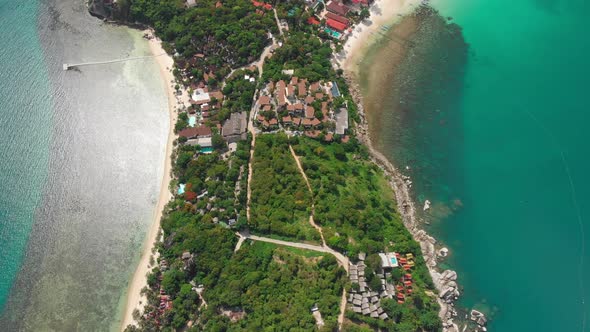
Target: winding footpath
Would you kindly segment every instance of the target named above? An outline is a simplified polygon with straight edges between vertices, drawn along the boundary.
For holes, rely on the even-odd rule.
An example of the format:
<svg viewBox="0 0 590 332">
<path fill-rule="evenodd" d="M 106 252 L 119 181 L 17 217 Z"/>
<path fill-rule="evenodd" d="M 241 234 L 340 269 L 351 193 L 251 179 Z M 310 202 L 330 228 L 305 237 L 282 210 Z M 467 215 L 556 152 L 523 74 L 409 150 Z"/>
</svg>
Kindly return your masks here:
<svg viewBox="0 0 590 332">
<path fill-rule="evenodd" d="M 289 146 L 290 152 L 295 160 L 298 168 L 305 181 L 312 198 L 312 211 L 309 220 L 310 224 L 316 229 L 317 229 L 321 237 L 323 247 L 329 248 L 326 243 L 324 238 L 323 231 L 321 227 L 315 223 L 314 219 L 315 211 L 315 201 L 314 194 L 307 176 L 304 171 L 299 158 L 296 154 L 294 150 L 290 144 Z M 339 314 L 338 319 L 339 330 L 341 330 L 344 319 L 344 312 L 345 314 L 347 300 L 346 295 L 346 289 L 343 289 L 340 306 L 340 310 Z M 346 257 L 346 264 L 344 267 L 348 275 L 348 260 Z M 331 251 L 335 252 L 335 251 L 330 248 Z"/>
<path fill-rule="evenodd" d="M 324 237 L 322 228 L 316 224 L 314 219 L 315 211 L 315 202 L 314 194 L 307 176 L 306 175 L 299 159 L 291 145 L 289 147 L 291 153 L 302 176 L 311 195 L 312 202 L 311 209 L 311 214 L 309 219 L 309 223 L 318 231 L 321 237 L 322 242 L 322 246 L 327 247 L 327 245 Z"/>
</svg>

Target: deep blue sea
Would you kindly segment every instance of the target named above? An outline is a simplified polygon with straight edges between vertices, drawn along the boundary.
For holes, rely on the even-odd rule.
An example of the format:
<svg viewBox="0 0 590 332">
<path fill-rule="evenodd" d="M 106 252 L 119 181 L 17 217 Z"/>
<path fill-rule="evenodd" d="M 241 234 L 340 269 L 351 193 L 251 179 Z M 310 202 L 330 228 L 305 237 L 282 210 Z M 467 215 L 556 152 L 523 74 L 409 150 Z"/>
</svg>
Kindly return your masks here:
<svg viewBox="0 0 590 332">
<path fill-rule="evenodd" d="M 590 69 L 590 38 L 587 33 L 590 4 L 583 0 L 476 0 L 434 0 L 430 3 L 447 19 L 461 27 L 463 33 L 428 41 L 428 46 L 422 45 L 432 31 L 421 32 L 411 58 L 392 77 L 392 93 L 385 102 L 381 121 L 390 124 L 381 133 L 380 146 L 401 169 L 407 165 L 414 182 L 414 194 L 421 204 L 428 198 L 434 205 L 422 217 L 431 224 L 428 228 L 452 253 L 442 266 L 457 269 L 463 294 L 459 305 L 481 309 L 490 316 L 489 331 L 589 331 L 590 301 L 590 129 L 589 85 Z M 457 46 L 461 38 L 468 44 L 464 47 Z"/>
<path fill-rule="evenodd" d="M 0 49 L 0 331 L 99 331 L 118 330 L 127 285 L 139 259 L 147 231 L 152 221 L 161 183 L 168 126 L 167 100 L 157 64 L 152 60 L 83 67 L 78 70 L 62 71 L 62 64 L 116 59 L 149 54 L 149 47 L 139 31 L 107 25 L 88 14 L 84 0 L 0 0 L 0 35 L 3 45 Z"/>
</svg>

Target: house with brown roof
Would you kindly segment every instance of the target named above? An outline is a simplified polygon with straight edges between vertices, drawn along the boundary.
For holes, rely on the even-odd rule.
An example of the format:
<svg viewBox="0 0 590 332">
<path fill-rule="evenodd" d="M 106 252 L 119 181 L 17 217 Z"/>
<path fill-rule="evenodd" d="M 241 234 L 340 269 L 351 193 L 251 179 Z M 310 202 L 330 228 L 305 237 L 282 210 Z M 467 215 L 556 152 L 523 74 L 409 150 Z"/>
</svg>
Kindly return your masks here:
<svg viewBox="0 0 590 332">
<path fill-rule="evenodd" d="M 312 138 L 318 138 L 321 133 L 321 132 L 317 130 L 312 130 L 314 131 L 305 131 L 305 136 Z"/>
<path fill-rule="evenodd" d="M 281 81 L 277 82 L 276 89 L 278 105 L 280 106 L 284 106 L 286 103 L 286 98 L 285 93 L 286 85 L 284 81 L 283 80 L 279 80 Z"/>
<path fill-rule="evenodd" d="M 179 132 L 179 136 L 184 137 L 188 139 L 207 137 L 211 137 L 212 136 L 212 132 L 210 128 L 204 125 L 200 125 L 202 126 L 188 128 L 184 129 Z"/>
<path fill-rule="evenodd" d="M 321 87 L 319 82 L 315 82 L 311 84 L 309 88 L 310 93 L 314 93 L 321 90 Z"/>
<path fill-rule="evenodd" d="M 292 119 L 291 116 L 287 115 L 288 116 L 284 116 L 282 119 L 282 122 L 285 124 L 290 124 L 292 123 Z"/>
<path fill-rule="evenodd" d="M 305 117 L 310 119 L 315 117 L 315 111 L 313 107 L 309 106 L 307 106 L 305 110 Z"/>
<path fill-rule="evenodd" d="M 306 85 L 306 81 L 304 80 L 300 80 L 298 84 L 298 97 L 301 98 L 305 97 L 307 93 Z"/>
<path fill-rule="evenodd" d="M 261 106 L 270 105 L 270 97 L 265 95 L 261 95 L 258 100 L 258 104 Z"/>
<path fill-rule="evenodd" d="M 295 89 L 294 85 L 290 84 L 288 85 L 287 86 L 287 97 L 290 98 L 294 98 L 295 94 Z"/>
<path fill-rule="evenodd" d="M 304 100 L 307 105 L 308 103 L 308 105 L 314 102 L 315 100 L 316 99 L 312 96 L 310 96 L 308 95 Z"/>
<path fill-rule="evenodd" d="M 348 27 L 350 24 L 349 20 L 346 18 L 337 14 L 336 14 L 329 12 L 326 14 L 326 18 L 331 19 L 346 25 Z"/>
<path fill-rule="evenodd" d="M 214 98 L 219 101 L 223 101 L 224 97 L 223 93 L 220 91 L 216 91 L 212 92 L 209 92 L 209 94 L 212 99 Z"/>
<path fill-rule="evenodd" d="M 350 10 L 351 9 L 347 6 L 338 1 L 331 1 L 331 2 L 327 4 L 326 8 L 328 11 L 341 16 L 346 16 Z"/>
</svg>

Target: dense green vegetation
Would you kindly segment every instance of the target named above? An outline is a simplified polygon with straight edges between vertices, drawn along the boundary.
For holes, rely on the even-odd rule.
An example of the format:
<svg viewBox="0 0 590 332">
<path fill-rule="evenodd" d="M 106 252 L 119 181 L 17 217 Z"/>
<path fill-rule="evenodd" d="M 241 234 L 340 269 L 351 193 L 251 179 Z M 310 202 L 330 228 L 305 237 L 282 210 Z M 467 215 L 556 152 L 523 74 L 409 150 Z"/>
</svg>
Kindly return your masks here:
<svg viewBox="0 0 590 332">
<path fill-rule="evenodd" d="M 295 75 L 310 81 L 332 81 L 338 84 L 342 97 L 332 100 L 333 105 L 347 107 L 352 120 L 360 120 L 341 70 L 334 70 L 331 63 L 332 49 L 341 47 L 318 28 L 305 23 L 313 13 L 306 11 L 302 0 L 274 3 L 280 18 L 288 22 L 291 31 L 280 38 L 272 12 L 254 6 L 250 0 L 197 0 L 195 6 L 188 8 L 183 0 L 119 0 L 119 17 L 153 26 L 169 53 L 175 53 L 175 74 L 184 85 L 194 87 L 204 83 L 211 89 L 221 89 L 225 97 L 220 109 L 212 114 L 208 125 L 213 127 L 214 153 L 202 155 L 200 147 L 185 145 L 181 138 L 174 156 L 172 189 L 175 193 L 179 184 L 184 184 L 185 192 L 176 196 L 167 206 L 162 221 L 163 241 L 158 244 L 158 265 L 149 276 L 148 305 L 140 318 L 139 331 L 174 331 L 193 325 L 186 331 L 310 331 L 317 327 L 309 309 L 316 303 L 326 323 L 324 331 L 335 330 L 342 288 L 356 289 L 331 255 L 246 241 L 238 252 L 233 252 L 237 242 L 235 231 L 248 229 L 257 234 L 300 242 L 319 242 L 320 235 L 309 223 L 312 201 L 315 205 L 315 222 L 321 225 L 328 245 L 355 260 L 360 251 L 367 253 L 367 283 L 376 290 L 381 282 L 375 276 L 380 268 L 377 252 L 390 251 L 414 254 L 416 266 L 412 268 L 414 291 L 403 304 L 383 299 L 382 306 L 391 319 L 382 321 L 348 311 L 344 331 L 365 331 L 377 328 L 394 331 L 436 331 L 440 329 L 436 301 L 425 292 L 433 287 L 418 245 L 405 228 L 397 211 L 393 193 L 382 171 L 368 159 L 367 150 L 352 137 L 348 144 L 327 144 L 301 137 L 289 138 L 283 133 L 256 136 L 251 187 L 251 221 L 246 220 L 247 181 L 250 141 L 239 142 L 237 152 L 228 155 L 226 146 L 214 125 L 234 113 L 250 109 L 257 84 L 291 78 L 281 71 L 294 68 Z M 250 63 L 259 57 L 264 47 L 270 43 L 269 30 L 284 43 L 265 63 L 262 81 L 250 82 L 243 75 L 258 75 L 248 70 L 238 70 L 222 84 L 231 69 Z M 311 194 L 289 150 L 289 144 L 294 146 L 312 186 Z M 188 125 L 188 117 L 182 112 L 175 130 L 179 131 Z M 399 282 L 403 270 L 397 268 L 388 279 L 390 283 Z M 350 17 L 355 21 L 366 13 Z"/>
<path fill-rule="evenodd" d="M 250 63 L 259 57 L 264 47 L 270 43 L 268 32 L 277 32 L 278 29 L 272 13 L 258 12 L 250 0 L 223 0 L 217 6 L 218 0 L 197 0 L 195 6 L 186 9 L 185 1 L 179 0 L 124 0 L 119 3 L 120 11 L 125 19 L 132 22 L 139 22 L 153 27 L 158 35 L 165 43 L 165 47 L 172 54 L 177 52 L 179 56 L 176 60 L 179 69 L 185 71 L 187 75 L 193 77 L 193 82 L 197 82 L 202 79 L 203 74 L 213 70 L 219 80 L 229 73 L 229 68 L 235 68 Z M 205 56 L 197 59 L 195 54 L 202 54 Z"/>
<path fill-rule="evenodd" d="M 393 319 L 385 322 L 350 312 L 350 317 L 369 323 L 373 326 L 391 327 L 392 322 L 396 322 L 395 331 L 414 331 L 420 327 L 432 332 L 441 325 L 437 317 L 438 305 L 433 297 L 426 295 L 425 291 L 434 288 L 419 245 L 404 226 L 396 207 L 394 195 L 382 171 L 368 159 L 366 148 L 358 144 L 353 140 L 346 144 L 323 144 L 315 140 L 303 138 L 292 138 L 293 146 L 302 163 L 314 193 L 315 211 L 315 221 L 322 226 L 325 239 L 329 246 L 339 251 L 347 253 L 353 260 L 360 251 L 368 254 L 366 271 L 368 283 L 377 282 L 374 289 L 379 287 L 378 279 L 372 277 L 380 270 L 380 261 L 376 253 L 386 251 L 393 251 L 405 254 L 412 253 L 416 258 L 416 264 L 412 269 L 414 291 L 409 301 L 402 305 L 394 301 L 388 301 L 383 307 Z M 400 267 L 392 271 L 391 283 L 400 282 L 403 271 Z"/>
<path fill-rule="evenodd" d="M 273 135 L 261 135 L 257 137 L 252 167 L 253 171 L 251 183 L 251 211 L 250 226 L 252 230 L 258 233 L 291 239 L 313 241 L 317 242 L 320 238 L 319 234 L 308 222 L 311 211 L 311 196 L 302 176 L 297 167 L 294 159 L 289 150 L 288 138 L 284 133 Z"/>
<path fill-rule="evenodd" d="M 245 70 L 236 70 L 231 76 L 226 79 L 225 84 L 222 89 L 225 99 L 221 110 L 215 115 L 215 119 L 221 121 L 228 119 L 231 113 L 246 111 L 250 111 L 251 108 L 256 87 L 256 83 L 243 78 L 246 76 L 258 78 L 257 71 Z"/>
<path fill-rule="evenodd" d="M 285 248 L 278 248 L 273 245 L 258 242 L 254 243 L 246 242 L 242 248 L 229 262 L 221 274 L 217 286 L 204 292 L 209 305 L 202 317 L 205 331 L 314 331 L 315 322 L 310 310 L 316 303 L 326 324 L 325 330 L 330 331 L 337 326 L 340 298 L 346 277 L 345 270 L 338 266 L 336 260 L 330 255 L 305 258 Z M 225 310 L 245 311 L 244 318 L 232 324 L 225 316 L 220 316 L 213 308 Z"/>
<path fill-rule="evenodd" d="M 286 79 L 290 78 L 280 72 L 284 69 L 295 69 L 294 76 L 301 78 L 306 78 L 311 82 L 323 80 L 331 80 L 335 78 L 336 74 L 331 65 L 331 58 L 332 52 L 329 41 L 323 41 L 316 36 L 308 33 L 298 32 L 300 33 L 292 33 L 281 48 L 276 49 L 272 57 L 265 62 L 263 74 L 264 81 L 277 81 L 281 79 Z"/>
</svg>

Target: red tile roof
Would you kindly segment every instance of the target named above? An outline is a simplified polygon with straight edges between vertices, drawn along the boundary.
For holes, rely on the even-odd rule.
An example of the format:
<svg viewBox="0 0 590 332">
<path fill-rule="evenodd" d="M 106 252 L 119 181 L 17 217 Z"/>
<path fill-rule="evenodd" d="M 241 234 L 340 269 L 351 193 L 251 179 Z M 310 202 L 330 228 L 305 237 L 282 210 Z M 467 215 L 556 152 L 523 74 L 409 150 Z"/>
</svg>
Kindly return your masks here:
<svg viewBox="0 0 590 332">
<path fill-rule="evenodd" d="M 261 96 L 260 96 L 258 101 L 260 105 L 266 105 L 270 104 L 270 97 L 268 96 L 263 95 Z"/>
<path fill-rule="evenodd" d="M 307 106 L 305 110 L 305 114 L 306 118 L 313 118 L 315 113 L 315 111 L 313 107 L 309 106 Z"/>
<path fill-rule="evenodd" d="M 310 17 L 309 19 L 308 17 L 307 23 L 314 25 L 319 25 L 322 23 L 319 21 L 314 17 Z"/>
<path fill-rule="evenodd" d="M 320 84 L 319 82 L 315 82 L 311 84 L 309 88 L 309 91 L 312 92 L 312 93 L 317 91 L 320 90 Z"/>
<path fill-rule="evenodd" d="M 339 31 L 343 31 L 348 27 L 344 24 L 339 22 L 332 19 L 328 19 L 326 22 L 326 24 L 330 27 Z"/>
<path fill-rule="evenodd" d="M 277 82 L 276 88 L 278 99 L 278 104 L 281 106 L 286 104 L 285 95 L 285 91 L 286 85 L 284 81 L 282 80 L 281 80 Z"/>
<path fill-rule="evenodd" d="M 298 96 L 300 97 L 304 97 L 306 95 L 307 91 L 305 81 L 304 82 L 303 80 L 299 82 L 298 87 Z"/>
<path fill-rule="evenodd" d="M 252 2 L 255 7 L 262 7 L 268 10 L 271 10 L 273 8 L 272 5 L 264 3 L 265 2 L 260 2 L 253 0 Z"/>
<path fill-rule="evenodd" d="M 347 25 L 347 27 L 350 23 L 348 19 L 342 16 L 332 13 L 328 12 L 326 15 L 326 16 L 328 19 L 332 19 L 339 22 Z"/>
</svg>

